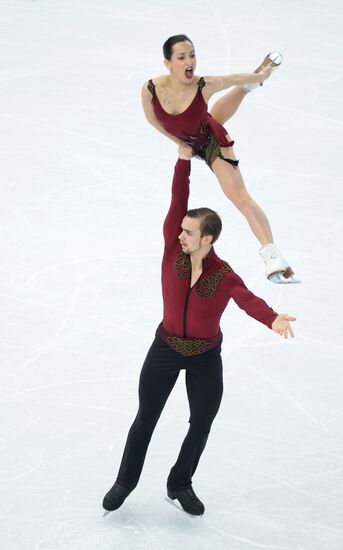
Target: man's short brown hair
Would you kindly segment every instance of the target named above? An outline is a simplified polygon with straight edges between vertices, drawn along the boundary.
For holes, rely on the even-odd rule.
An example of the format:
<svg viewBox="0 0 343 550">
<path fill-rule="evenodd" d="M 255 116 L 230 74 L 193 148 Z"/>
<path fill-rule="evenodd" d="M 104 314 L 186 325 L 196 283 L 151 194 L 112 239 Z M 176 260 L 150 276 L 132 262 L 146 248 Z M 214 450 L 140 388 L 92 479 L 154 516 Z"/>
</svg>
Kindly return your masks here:
<svg viewBox="0 0 343 550">
<path fill-rule="evenodd" d="M 205 207 L 193 209 L 187 211 L 186 216 L 193 218 L 199 219 L 200 225 L 201 237 L 209 235 L 213 237 L 212 240 L 212 244 L 219 238 L 222 228 L 222 223 L 220 218 L 218 214 L 214 211 Z"/>
</svg>

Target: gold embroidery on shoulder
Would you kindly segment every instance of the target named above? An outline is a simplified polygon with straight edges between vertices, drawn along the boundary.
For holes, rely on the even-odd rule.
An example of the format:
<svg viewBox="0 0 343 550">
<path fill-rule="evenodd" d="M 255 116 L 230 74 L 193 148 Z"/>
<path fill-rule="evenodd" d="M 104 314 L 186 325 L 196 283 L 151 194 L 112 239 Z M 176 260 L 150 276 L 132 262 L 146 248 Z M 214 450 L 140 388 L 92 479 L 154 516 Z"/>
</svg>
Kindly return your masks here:
<svg viewBox="0 0 343 550">
<path fill-rule="evenodd" d="M 191 268 L 190 256 L 181 251 L 178 254 L 174 263 L 174 267 L 177 273 L 178 280 L 179 279 L 184 279 L 187 273 L 190 272 Z"/>
<path fill-rule="evenodd" d="M 200 280 L 198 287 L 196 290 L 197 295 L 202 299 L 212 298 L 215 294 L 219 284 L 224 275 L 225 271 L 234 272 L 230 266 L 227 262 L 223 261 L 223 266 L 218 270 L 207 277 Z"/>
</svg>

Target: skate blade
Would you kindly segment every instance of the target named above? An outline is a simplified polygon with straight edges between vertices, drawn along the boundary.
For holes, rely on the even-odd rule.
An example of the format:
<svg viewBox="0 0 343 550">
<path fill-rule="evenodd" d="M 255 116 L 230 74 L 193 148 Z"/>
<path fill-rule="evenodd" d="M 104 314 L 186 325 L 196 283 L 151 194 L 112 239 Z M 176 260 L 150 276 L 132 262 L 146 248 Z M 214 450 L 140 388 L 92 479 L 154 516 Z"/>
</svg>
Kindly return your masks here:
<svg viewBox="0 0 343 550">
<path fill-rule="evenodd" d="M 277 52 L 270 52 L 264 59 L 258 68 L 255 72 L 257 72 L 266 67 L 269 65 L 272 71 L 273 71 L 278 67 L 280 66 L 283 60 L 283 57 L 281 53 Z"/>
<path fill-rule="evenodd" d="M 263 69 L 269 65 L 272 73 L 275 69 L 280 66 L 283 60 L 283 57 L 281 53 L 277 52 L 270 52 L 264 59 L 262 63 L 259 66 L 254 72 L 254 73 L 258 73 Z M 263 86 L 263 82 L 262 82 L 258 85 Z"/>
<path fill-rule="evenodd" d="M 277 67 L 282 63 L 283 59 L 283 55 L 279 52 L 273 51 L 275 52 L 270 52 L 266 57 L 264 61 L 265 63 L 266 61 L 266 65 L 271 64 L 272 64 L 272 70 Z"/>
<path fill-rule="evenodd" d="M 269 276 L 267 279 L 275 284 L 297 284 L 302 282 L 291 274 L 288 278 L 284 277 L 283 273 L 279 272 L 280 273 L 275 273 Z"/>
<path fill-rule="evenodd" d="M 105 510 L 103 513 L 103 517 L 105 517 L 111 513 L 113 512 L 111 511 Z"/>
<path fill-rule="evenodd" d="M 194 519 L 200 518 L 203 516 L 201 515 L 197 515 L 191 514 L 184 510 L 180 504 L 179 503 L 177 499 L 173 500 L 168 497 L 165 497 L 165 500 L 170 504 L 188 516 Z"/>
<path fill-rule="evenodd" d="M 176 502 L 168 497 L 165 497 L 165 500 L 170 504 L 181 511 L 185 512 L 181 506 L 178 502 L 177 500 Z"/>
</svg>

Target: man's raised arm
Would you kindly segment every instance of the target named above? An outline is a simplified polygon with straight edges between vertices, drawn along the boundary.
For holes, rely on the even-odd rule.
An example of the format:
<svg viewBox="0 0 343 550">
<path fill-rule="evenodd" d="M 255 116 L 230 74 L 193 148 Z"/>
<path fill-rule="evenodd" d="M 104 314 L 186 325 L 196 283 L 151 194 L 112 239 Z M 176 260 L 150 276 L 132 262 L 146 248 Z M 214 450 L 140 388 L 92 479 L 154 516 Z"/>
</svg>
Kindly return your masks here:
<svg viewBox="0 0 343 550">
<path fill-rule="evenodd" d="M 190 160 L 186 159 L 184 155 L 181 155 L 175 165 L 174 174 L 172 185 L 172 194 L 170 207 L 163 226 L 163 230 L 165 242 L 165 246 L 169 247 L 174 245 L 181 231 L 181 223 L 188 209 L 189 188 Z"/>
</svg>

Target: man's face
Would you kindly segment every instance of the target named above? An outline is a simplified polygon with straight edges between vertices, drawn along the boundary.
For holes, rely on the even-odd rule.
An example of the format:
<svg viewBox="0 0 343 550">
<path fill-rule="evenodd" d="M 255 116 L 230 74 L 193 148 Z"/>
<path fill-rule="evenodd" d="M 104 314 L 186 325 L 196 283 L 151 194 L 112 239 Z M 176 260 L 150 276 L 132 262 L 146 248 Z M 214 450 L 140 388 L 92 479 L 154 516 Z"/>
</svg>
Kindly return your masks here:
<svg viewBox="0 0 343 550">
<path fill-rule="evenodd" d="M 184 253 L 189 254 L 198 250 L 209 243 L 208 241 L 212 239 L 207 236 L 201 237 L 200 220 L 196 218 L 192 218 L 185 216 L 182 222 L 181 227 L 182 230 L 178 237 Z"/>
</svg>

